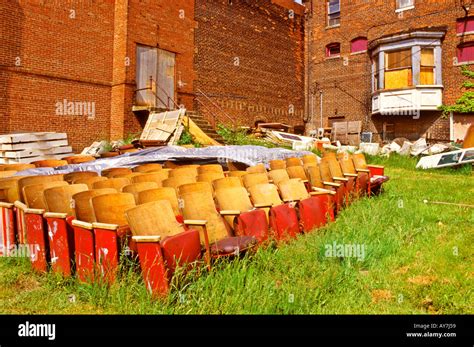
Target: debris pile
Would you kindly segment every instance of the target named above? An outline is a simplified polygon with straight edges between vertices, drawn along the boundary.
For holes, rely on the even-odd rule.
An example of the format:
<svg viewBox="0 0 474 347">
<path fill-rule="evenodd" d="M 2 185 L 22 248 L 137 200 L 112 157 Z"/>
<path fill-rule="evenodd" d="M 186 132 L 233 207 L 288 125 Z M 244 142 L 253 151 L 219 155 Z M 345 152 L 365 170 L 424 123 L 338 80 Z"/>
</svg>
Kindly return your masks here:
<svg viewBox="0 0 474 347">
<path fill-rule="evenodd" d="M 30 133 L 23 133 L 0 135 L 0 164 L 30 163 L 36 161 L 50 159 L 59 159 L 73 155 L 72 149 L 68 144 L 67 133 L 45 132 L 32 132 Z"/>
</svg>

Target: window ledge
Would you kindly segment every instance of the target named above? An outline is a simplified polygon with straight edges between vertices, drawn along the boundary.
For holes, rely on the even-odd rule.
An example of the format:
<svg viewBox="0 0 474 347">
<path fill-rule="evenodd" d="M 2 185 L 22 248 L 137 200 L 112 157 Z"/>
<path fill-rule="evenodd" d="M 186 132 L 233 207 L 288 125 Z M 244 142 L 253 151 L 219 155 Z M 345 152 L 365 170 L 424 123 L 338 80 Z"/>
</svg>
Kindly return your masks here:
<svg viewBox="0 0 474 347">
<path fill-rule="evenodd" d="M 414 6 L 409 6 L 407 7 L 406 7 L 398 9 L 395 10 L 395 13 L 398 13 L 414 9 L 416 7 Z"/>
<path fill-rule="evenodd" d="M 457 37 L 461 37 L 465 36 L 474 35 L 474 31 L 468 31 L 470 32 L 466 32 L 458 33 L 456 35 Z"/>
<path fill-rule="evenodd" d="M 333 60 L 341 58 L 341 55 L 336 55 L 338 56 L 333 56 L 325 57 L 325 60 Z"/>
<path fill-rule="evenodd" d="M 326 30 L 338 28 L 340 27 L 340 24 L 335 25 L 331 26 L 326 26 L 325 29 Z"/>
<path fill-rule="evenodd" d="M 402 91 L 406 91 L 418 89 L 444 89 L 444 85 L 418 85 L 416 86 L 408 87 L 404 88 L 390 89 L 382 89 L 372 92 L 372 95 L 376 95 L 382 93 L 393 92 Z"/>
<path fill-rule="evenodd" d="M 364 51 L 352 52 L 350 54 L 351 56 L 355 55 L 359 55 L 362 54 L 367 53 L 367 50 L 362 50 Z"/>
<path fill-rule="evenodd" d="M 474 64 L 474 61 L 468 61 L 464 62 L 459 62 L 453 65 L 456 66 L 470 65 Z"/>
</svg>

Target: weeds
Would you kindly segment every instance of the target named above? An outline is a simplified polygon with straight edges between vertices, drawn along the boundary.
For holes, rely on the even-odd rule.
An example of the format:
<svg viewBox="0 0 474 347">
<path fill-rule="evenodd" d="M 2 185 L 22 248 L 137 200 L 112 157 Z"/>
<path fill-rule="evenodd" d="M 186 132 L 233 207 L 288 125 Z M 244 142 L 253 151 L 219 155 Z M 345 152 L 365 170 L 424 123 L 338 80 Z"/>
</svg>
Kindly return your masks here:
<svg viewBox="0 0 474 347">
<path fill-rule="evenodd" d="M 111 285 L 81 283 L 74 279 L 63 279 L 51 273 L 38 275 L 32 271 L 28 259 L 0 258 L 0 297 L 1 313 L 120 314 L 442 314 L 472 314 L 474 298 L 472 284 L 474 273 L 474 236 L 473 232 L 474 216 L 472 209 L 453 206 L 429 205 L 422 203 L 424 199 L 474 204 L 474 184 L 470 167 L 439 170 L 415 170 L 416 159 L 393 155 L 388 158 L 374 158 L 370 160 L 386 166 L 386 173 L 391 179 L 385 186 L 385 191 L 378 197 L 359 199 L 343 210 L 334 223 L 276 247 L 259 248 L 254 254 L 248 254 L 239 259 L 218 261 L 210 272 L 202 265 L 195 268 L 186 276 L 179 270 L 173 281 L 171 295 L 162 299 L 153 299 L 147 291 L 137 266 L 126 266 L 115 283 Z M 341 244 L 360 244 L 366 247 L 365 257 L 361 260 L 351 257 L 326 257 L 325 248 L 334 242 Z"/>
</svg>

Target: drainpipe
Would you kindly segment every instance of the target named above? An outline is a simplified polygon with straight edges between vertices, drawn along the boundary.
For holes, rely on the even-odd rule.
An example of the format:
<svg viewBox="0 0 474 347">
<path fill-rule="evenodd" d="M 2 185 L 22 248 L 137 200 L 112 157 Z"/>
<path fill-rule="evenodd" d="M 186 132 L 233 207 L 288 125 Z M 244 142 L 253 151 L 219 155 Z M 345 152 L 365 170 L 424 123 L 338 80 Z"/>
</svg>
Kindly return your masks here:
<svg viewBox="0 0 474 347">
<path fill-rule="evenodd" d="M 455 141 L 454 136 L 454 118 L 452 110 L 450 113 L 450 118 L 449 116 L 450 122 L 450 141 L 453 142 Z"/>
<path fill-rule="evenodd" d="M 323 92 L 324 91 L 320 90 L 320 128 L 323 128 Z"/>
</svg>

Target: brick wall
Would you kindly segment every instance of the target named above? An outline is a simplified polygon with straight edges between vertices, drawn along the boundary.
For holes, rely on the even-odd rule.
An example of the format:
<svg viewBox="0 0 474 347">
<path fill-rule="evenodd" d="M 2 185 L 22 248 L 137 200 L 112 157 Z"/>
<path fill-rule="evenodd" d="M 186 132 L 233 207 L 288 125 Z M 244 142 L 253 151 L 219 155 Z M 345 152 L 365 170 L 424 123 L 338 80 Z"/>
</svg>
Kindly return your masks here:
<svg viewBox="0 0 474 347">
<path fill-rule="evenodd" d="M 136 43 L 158 47 L 177 53 L 176 72 L 180 72 L 185 86 L 177 90 L 176 99 L 187 107 L 192 108 L 194 72 L 194 1 L 145 0 L 140 2 L 124 0 L 88 1 L 25 0 L 21 1 L 1 1 L 0 6 L 0 35 L 2 42 L 0 49 L 0 133 L 26 131 L 67 131 L 71 145 L 76 152 L 98 139 L 118 139 L 130 133 L 139 132 L 146 119 L 131 112 L 136 87 L 135 80 Z M 65 100 L 72 102 L 89 102 L 95 104 L 95 118 L 90 120 L 86 115 L 56 115 L 56 103 Z"/>
<path fill-rule="evenodd" d="M 311 45 L 309 53 L 310 59 L 310 96 L 307 101 L 312 117 L 310 128 L 319 127 L 320 121 L 319 90 L 323 91 L 323 104 L 324 126 L 328 126 L 331 118 L 336 115 L 346 120 L 361 120 L 365 130 L 381 132 L 384 122 L 394 124 L 395 136 L 403 136 L 414 138 L 425 135 L 440 140 L 449 140 L 449 121 L 440 118 L 440 112 L 422 112 L 420 119 L 415 119 L 411 116 L 396 115 L 390 116 L 371 115 L 371 64 L 367 51 L 356 55 L 350 53 L 350 41 L 358 36 L 367 37 L 369 41 L 385 36 L 415 29 L 425 29 L 431 27 L 446 27 L 447 31 L 442 43 L 443 101 L 446 105 L 452 103 L 461 95 L 460 86 L 464 79 L 457 66 L 453 66 L 453 59 L 456 55 L 456 46 L 464 40 L 474 40 L 471 36 L 463 38 L 456 36 L 456 19 L 464 17 L 464 12 L 459 3 L 449 0 L 440 1 L 422 0 L 415 0 L 415 9 L 404 11 L 400 14 L 395 12 L 395 0 L 370 0 L 366 1 L 354 0 L 341 0 L 341 19 L 339 27 L 327 28 L 326 1 L 313 0 L 305 5 L 311 13 L 309 18 L 310 34 L 309 40 Z M 325 58 L 325 46 L 333 42 L 341 42 L 341 58 Z M 314 106 L 311 113 L 311 92 L 314 96 Z"/>
<path fill-rule="evenodd" d="M 289 0 L 256 0 L 252 1 L 240 0 L 196 0 L 195 16 L 199 26 L 196 31 L 196 69 L 197 75 L 196 88 L 200 89 L 225 111 L 239 125 L 253 125 L 256 120 L 277 121 L 298 125 L 303 124 L 304 98 L 304 38 L 303 7 Z M 228 119 L 204 97 L 198 97 L 206 106 L 196 103 L 198 110 L 210 118 L 215 114 L 217 122 L 230 123 Z"/>
<path fill-rule="evenodd" d="M 110 90 L 112 55 L 113 23 L 113 2 L 75 1 L 1 1 L 0 6 L 0 35 L 2 39 L 0 50 L 0 110 L 0 132 L 27 131 L 66 131 L 76 151 L 99 138 L 107 138 L 109 134 L 110 102 Z M 95 118 L 88 120 L 86 115 L 56 115 L 56 103 L 65 100 L 72 102 L 84 102 L 95 103 Z"/>
</svg>

